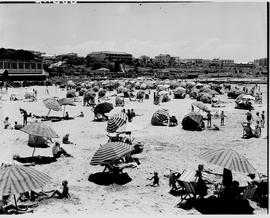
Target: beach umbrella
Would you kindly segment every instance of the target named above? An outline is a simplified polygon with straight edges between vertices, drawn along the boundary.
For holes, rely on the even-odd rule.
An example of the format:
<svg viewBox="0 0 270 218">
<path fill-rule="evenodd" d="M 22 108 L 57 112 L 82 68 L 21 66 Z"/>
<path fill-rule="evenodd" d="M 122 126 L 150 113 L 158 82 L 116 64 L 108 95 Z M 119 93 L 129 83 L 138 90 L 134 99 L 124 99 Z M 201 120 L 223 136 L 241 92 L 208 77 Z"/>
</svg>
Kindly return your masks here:
<svg viewBox="0 0 270 218">
<path fill-rule="evenodd" d="M 117 160 L 121 158 L 130 153 L 133 149 L 134 148 L 130 145 L 126 143 L 120 142 L 109 142 L 105 144 L 101 146 L 100 146 L 93 156 L 91 160 L 90 165 L 98 165 L 103 164 Z"/>
<path fill-rule="evenodd" d="M 38 136 L 50 138 L 56 138 L 60 137 L 58 135 L 53 129 L 42 122 L 31 122 L 33 123 L 29 123 L 19 130 L 33 136 Z M 32 156 L 34 155 L 35 149 L 37 147 L 32 146 L 30 147 L 34 147 L 34 152 L 33 150 Z M 35 139 L 38 140 L 38 137 Z M 36 144 L 38 144 L 37 142 Z"/>
<path fill-rule="evenodd" d="M 147 89 L 147 85 L 144 83 L 142 83 L 140 87 L 140 88 L 144 90 Z"/>
<path fill-rule="evenodd" d="M 189 94 L 189 95 L 191 98 L 195 98 L 196 99 L 198 97 L 199 91 L 197 88 L 193 88 Z"/>
<path fill-rule="evenodd" d="M 76 97 L 76 90 L 72 89 L 73 90 L 68 90 L 66 94 L 67 99 L 68 98 L 72 98 Z"/>
<path fill-rule="evenodd" d="M 151 119 L 151 124 L 155 126 L 162 126 L 167 125 L 167 123 L 169 120 L 169 114 L 168 110 L 164 109 L 160 109 L 156 111 L 153 115 Z"/>
<path fill-rule="evenodd" d="M 207 93 L 205 93 L 200 97 L 200 101 L 202 101 L 204 103 L 211 103 L 211 101 L 212 97 Z"/>
<path fill-rule="evenodd" d="M 239 95 L 236 99 L 236 101 L 245 100 L 255 100 L 255 97 L 254 97 L 250 95 L 240 94 L 242 95 Z"/>
<path fill-rule="evenodd" d="M 140 99 L 144 97 L 144 91 L 138 91 L 136 95 L 138 99 Z"/>
<path fill-rule="evenodd" d="M 86 99 L 93 99 L 97 96 L 96 95 L 95 91 L 91 90 L 87 90 L 89 91 L 86 91 L 85 95 L 84 95 Z"/>
<path fill-rule="evenodd" d="M 48 116 L 51 110 L 56 111 L 61 111 L 61 107 L 56 98 L 46 98 L 48 99 L 44 99 L 43 102 L 45 105 L 45 107 L 49 109 L 49 111 L 47 115 Z"/>
<path fill-rule="evenodd" d="M 201 110 L 206 111 L 204 112 L 209 112 L 210 110 L 208 107 L 208 106 L 201 102 L 197 101 L 198 102 L 193 102 L 192 105 L 193 105 L 200 109 Z"/>
<path fill-rule="evenodd" d="M 15 195 L 21 193 L 42 188 L 48 183 L 51 181 L 51 177 L 44 173 L 29 167 L 22 166 L 18 165 L 5 165 L 7 166 L 0 167 L 0 194 L 1 196 L 5 196 L 13 194 L 14 196 L 15 205 L 18 213 L 17 203 Z"/>
<path fill-rule="evenodd" d="M 242 155 L 231 149 L 227 149 L 223 148 L 221 149 L 208 149 L 200 154 L 199 157 L 204 160 L 208 162 L 222 167 L 233 171 L 245 173 L 252 174 L 256 172 L 255 168 L 251 165 L 247 158 Z"/>
<path fill-rule="evenodd" d="M 70 79 L 67 83 L 68 86 L 75 86 L 75 83 L 71 80 Z"/>
<path fill-rule="evenodd" d="M 34 92 L 32 91 L 26 91 L 24 95 L 25 100 L 26 99 L 29 99 L 34 97 Z"/>
<path fill-rule="evenodd" d="M 100 89 L 98 93 L 98 97 L 101 98 L 105 96 L 107 91 L 104 89 Z"/>
<path fill-rule="evenodd" d="M 58 100 L 58 104 L 59 102 L 60 106 L 64 106 L 63 115 L 64 117 L 65 109 L 66 105 L 72 106 L 76 106 L 76 104 L 71 100 L 67 98 L 62 98 Z"/>
<path fill-rule="evenodd" d="M 157 93 L 160 95 L 167 95 L 168 93 L 168 92 L 164 90 Z"/>
<path fill-rule="evenodd" d="M 99 114 L 109 113 L 113 108 L 113 104 L 108 102 L 104 102 L 99 104 L 94 108 L 94 113 L 96 114 L 100 113 Z"/>
<path fill-rule="evenodd" d="M 185 116 L 182 121 L 182 123 L 183 129 L 188 130 L 197 130 L 199 126 L 201 126 L 203 121 L 203 117 L 200 113 L 196 112 L 191 112 Z"/>
<path fill-rule="evenodd" d="M 119 128 L 125 124 L 127 122 L 128 118 L 126 114 L 122 112 L 121 112 L 117 114 L 116 114 L 111 117 L 110 118 L 107 123 L 107 132 L 112 133 L 116 132 L 118 128 Z"/>
</svg>

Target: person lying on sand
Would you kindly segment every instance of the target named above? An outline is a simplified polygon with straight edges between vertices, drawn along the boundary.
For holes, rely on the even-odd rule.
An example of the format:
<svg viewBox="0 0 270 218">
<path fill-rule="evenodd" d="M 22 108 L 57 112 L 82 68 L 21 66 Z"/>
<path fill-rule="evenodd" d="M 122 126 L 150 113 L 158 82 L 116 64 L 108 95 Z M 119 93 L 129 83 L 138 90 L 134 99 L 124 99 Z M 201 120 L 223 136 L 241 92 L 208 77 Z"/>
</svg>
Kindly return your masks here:
<svg viewBox="0 0 270 218">
<path fill-rule="evenodd" d="M 5 195 L 7 196 L 2 196 L 2 200 L 0 200 L 0 214 L 16 214 L 18 212 L 20 214 L 26 213 L 33 212 L 32 210 L 28 211 L 29 208 L 33 208 L 38 206 L 38 204 L 26 205 L 17 205 L 17 207 L 9 201 L 10 195 Z"/>
<path fill-rule="evenodd" d="M 70 188 L 66 185 L 68 185 L 68 181 L 66 180 L 65 179 L 62 183 L 63 189 L 61 193 L 59 190 L 54 190 L 52 195 L 48 198 L 54 198 L 52 197 L 56 196 L 56 198 L 61 199 L 70 198 L 69 189 Z"/>
<path fill-rule="evenodd" d="M 154 172 L 154 176 L 151 178 L 147 178 L 147 180 L 153 180 L 153 183 L 151 184 L 146 185 L 148 186 L 153 186 L 151 187 L 158 186 L 159 186 L 159 180 L 158 173 L 156 172 Z"/>
<path fill-rule="evenodd" d="M 30 200 L 31 201 L 35 201 L 38 197 L 45 196 L 47 197 L 47 194 L 46 193 L 41 191 L 41 192 L 38 193 L 32 190 L 29 192 L 25 192 L 20 194 L 20 196 L 17 200 L 17 201 L 21 201 L 22 202 Z"/>
</svg>

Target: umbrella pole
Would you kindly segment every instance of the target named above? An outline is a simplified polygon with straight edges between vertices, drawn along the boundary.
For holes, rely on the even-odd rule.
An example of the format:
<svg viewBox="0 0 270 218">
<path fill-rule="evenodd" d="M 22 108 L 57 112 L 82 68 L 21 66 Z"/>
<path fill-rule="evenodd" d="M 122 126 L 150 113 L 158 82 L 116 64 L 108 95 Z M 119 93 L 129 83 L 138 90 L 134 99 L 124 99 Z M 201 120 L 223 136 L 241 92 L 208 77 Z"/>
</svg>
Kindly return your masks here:
<svg viewBox="0 0 270 218">
<path fill-rule="evenodd" d="M 32 154 L 32 158 L 33 156 L 35 151 L 35 147 Z"/>
<path fill-rule="evenodd" d="M 14 193 L 14 199 L 17 213 L 18 215 L 18 208 L 16 198 Z"/>
<path fill-rule="evenodd" d="M 49 111 L 47 115 L 47 118 L 49 116 L 51 109 L 49 109 Z"/>
<path fill-rule="evenodd" d="M 65 111 L 65 107 L 64 105 L 63 116 L 64 118 Z"/>
</svg>

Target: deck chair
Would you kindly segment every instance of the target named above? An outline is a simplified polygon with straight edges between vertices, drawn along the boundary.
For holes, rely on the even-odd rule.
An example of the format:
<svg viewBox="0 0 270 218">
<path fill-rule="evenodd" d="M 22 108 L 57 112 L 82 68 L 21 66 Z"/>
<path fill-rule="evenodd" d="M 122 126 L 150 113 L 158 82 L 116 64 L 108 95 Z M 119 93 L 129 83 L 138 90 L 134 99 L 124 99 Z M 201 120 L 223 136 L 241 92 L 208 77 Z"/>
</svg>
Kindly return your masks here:
<svg viewBox="0 0 270 218">
<path fill-rule="evenodd" d="M 249 124 L 248 122 L 245 122 L 241 123 L 241 124 L 243 128 L 243 138 L 248 138 L 255 137 L 259 138 L 261 135 L 261 129 L 262 128 L 258 127 L 254 130 L 252 128 Z"/>
<path fill-rule="evenodd" d="M 251 199 L 249 200 L 254 200 L 256 196 L 256 192 L 257 188 L 256 186 L 254 187 L 248 187 L 244 190 L 243 195 L 242 199 L 243 198 L 244 200 Z"/>
<path fill-rule="evenodd" d="M 196 191 L 196 187 L 197 177 L 194 175 L 196 175 L 196 171 L 192 170 L 184 170 L 182 174 L 179 179 L 183 184 L 183 188 L 186 192 L 186 194 L 182 195 L 181 196 L 181 200 L 177 205 L 177 207 L 180 207 L 184 201 L 191 198 L 196 199 L 197 194 Z"/>
</svg>

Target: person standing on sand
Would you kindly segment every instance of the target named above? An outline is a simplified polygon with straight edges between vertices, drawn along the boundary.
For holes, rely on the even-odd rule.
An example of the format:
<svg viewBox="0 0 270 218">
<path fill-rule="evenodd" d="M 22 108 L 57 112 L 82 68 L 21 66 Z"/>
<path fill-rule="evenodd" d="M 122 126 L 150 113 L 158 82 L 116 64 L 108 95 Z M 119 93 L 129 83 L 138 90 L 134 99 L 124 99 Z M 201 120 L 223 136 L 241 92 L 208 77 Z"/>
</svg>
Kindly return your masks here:
<svg viewBox="0 0 270 218">
<path fill-rule="evenodd" d="M 154 172 L 154 176 L 151 178 L 147 178 L 147 180 L 153 180 L 153 183 L 151 184 L 146 185 L 148 186 L 152 186 L 153 187 L 157 185 L 158 187 L 159 185 L 159 180 L 158 173 L 156 172 Z"/>
<path fill-rule="evenodd" d="M 254 121 L 251 111 L 251 109 L 248 109 L 250 110 L 246 113 L 247 119 L 246 117 L 247 121 L 248 122 L 251 124 L 252 122 L 253 119 Z"/>
<path fill-rule="evenodd" d="M 226 116 L 224 113 L 224 111 L 222 111 L 220 116 L 221 118 L 221 126 L 224 126 L 224 119 Z"/>
<path fill-rule="evenodd" d="M 207 115 L 207 126 L 210 127 L 211 127 L 211 119 L 212 115 L 210 111 L 209 111 Z"/>
<path fill-rule="evenodd" d="M 261 116 L 261 127 L 264 128 L 265 120 L 265 111 L 262 111 Z"/>
</svg>

